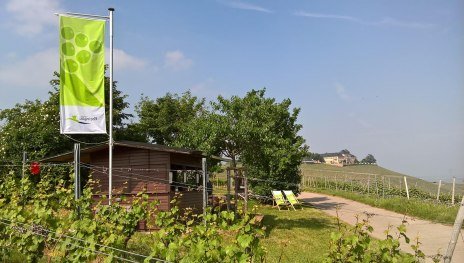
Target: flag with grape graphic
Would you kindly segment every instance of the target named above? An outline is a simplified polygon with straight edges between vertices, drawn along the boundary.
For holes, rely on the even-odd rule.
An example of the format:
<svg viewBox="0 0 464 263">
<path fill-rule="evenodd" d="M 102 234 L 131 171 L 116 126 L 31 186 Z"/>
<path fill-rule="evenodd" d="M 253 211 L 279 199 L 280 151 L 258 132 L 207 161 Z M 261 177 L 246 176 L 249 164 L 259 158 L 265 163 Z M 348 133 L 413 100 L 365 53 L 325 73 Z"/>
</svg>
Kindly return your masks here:
<svg viewBox="0 0 464 263">
<path fill-rule="evenodd" d="M 60 15 L 60 130 L 61 134 L 93 134 L 106 133 L 106 129 L 104 95 L 104 65 L 105 61 L 104 54 L 105 20 L 79 18 L 70 16 Z"/>
</svg>

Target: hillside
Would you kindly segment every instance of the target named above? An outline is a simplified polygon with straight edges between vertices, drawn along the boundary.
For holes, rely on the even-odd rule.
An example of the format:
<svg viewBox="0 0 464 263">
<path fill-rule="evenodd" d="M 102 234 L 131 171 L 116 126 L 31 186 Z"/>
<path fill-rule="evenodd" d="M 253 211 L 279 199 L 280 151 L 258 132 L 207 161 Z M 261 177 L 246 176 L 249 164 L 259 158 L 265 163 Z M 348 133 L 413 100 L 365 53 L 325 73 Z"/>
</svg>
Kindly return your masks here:
<svg viewBox="0 0 464 263">
<path fill-rule="evenodd" d="M 380 183 L 383 179 L 386 186 L 389 184 L 393 187 L 400 187 L 404 188 L 404 181 L 403 177 L 406 176 L 409 188 L 415 187 L 420 189 L 433 195 L 436 195 L 438 186 L 438 182 L 431 182 L 415 177 L 393 171 L 377 165 L 354 165 L 342 167 L 334 166 L 326 164 L 302 164 L 300 167 L 303 178 L 322 178 L 326 177 L 329 180 L 335 180 L 340 181 L 351 180 L 360 182 L 366 184 L 368 179 L 369 179 L 372 184 L 376 178 Z M 441 194 L 446 194 L 451 193 L 452 183 L 442 181 Z M 456 182 L 456 194 L 464 194 L 464 184 Z M 218 178 L 224 182 L 226 178 L 225 171 L 215 174 L 214 178 Z"/>
<path fill-rule="evenodd" d="M 438 183 L 431 182 L 411 176 L 392 171 L 377 165 L 356 165 L 340 167 L 324 164 L 301 164 L 301 170 L 303 177 L 327 177 L 327 179 L 338 180 L 346 180 L 367 181 L 368 179 L 372 181 L 376 179 L 380 181 L 384 180 L 386 186 L 389 182 L 392 187 L 398 187 L 403 184 L 403 177 L 406 175 L 409 187 L 416 187 L 430 193 L 436 194 L 438 185 Z M 450 182 L 442 182 L 441 193 L 450 193 L 452 186 Z M 456 194 L 464 194 L 464 185 L 456 183 Z"/>
</svg>

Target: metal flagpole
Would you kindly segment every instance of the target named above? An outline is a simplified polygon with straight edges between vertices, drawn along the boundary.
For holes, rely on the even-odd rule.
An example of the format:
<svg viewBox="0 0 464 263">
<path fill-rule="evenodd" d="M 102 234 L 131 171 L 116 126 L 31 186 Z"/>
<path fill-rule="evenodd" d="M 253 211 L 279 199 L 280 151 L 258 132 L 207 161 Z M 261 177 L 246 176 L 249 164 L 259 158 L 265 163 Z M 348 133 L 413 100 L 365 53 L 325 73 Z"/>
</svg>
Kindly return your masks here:
<svg viewBox="0 0 464 263">
<path fill-rule="evenodd" d="M 109 201 L 109 205 L 111 205 L 112 193 L 112 179 L 113 157 L 113 118 L 113 16 L 114 8 L 108 8 L 109 14 L 109 21 L 110 31 L 109 35 L 110 39 L 110 47 L 109 70 L 110 83 L 109 94 L 109 196 L 108 194 Z"/>
<path fill-rule="evenodd" d="M 112 149 L 114 144 L 113 137 L 113 16 L 114 8 L 108 8 L 109 16 L 103 16 L 87 14 L 66 12 L 64 15 L 76 17 L 81 17 L 93 19 L 105 19 L 109 20 L 110 32 L 109 31 L 110 43 L 110 47 L 109 70 L 110 83 L 109 92 L 109 139 L 108 143 L 109 147 L 109 192 L 108 194 L 109 204 L 111 204 L 112 194 L 112 166 L 113 153 Z M 58 16 L 63 14 L 57 13 L 54 14 Z"/>
</svg>

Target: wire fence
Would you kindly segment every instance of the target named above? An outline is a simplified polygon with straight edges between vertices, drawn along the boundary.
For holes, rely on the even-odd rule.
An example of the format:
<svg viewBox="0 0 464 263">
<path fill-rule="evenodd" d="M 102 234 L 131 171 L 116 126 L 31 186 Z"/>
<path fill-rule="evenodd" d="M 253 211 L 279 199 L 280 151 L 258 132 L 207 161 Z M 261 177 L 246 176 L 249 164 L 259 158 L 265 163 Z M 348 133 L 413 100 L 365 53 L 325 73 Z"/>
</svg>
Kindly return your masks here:
<svg viewBox="0 0 464 263">
<path fill-rule="evenodd" d="M 437 182 L 430 182 L 412 177 L 393 175 L 387 175 L 360 173 L 331 173 L 326 171 L 324 175 L 315 173 L 306 173 L 301 176 L 301 188 L 306 189 L 315 189 L 344 191 L 370 195 L 380 198 L 384 198 L 399 197 L 420 199 L 426 201 L 432 201 L 452 205 L 457 205 L 463 197 L 464 191 L 464 185 L 457 183 L 441 181 Z"/>
<path fill-rule="evenodd" d="M 249 181 L 260 181 L 279 185 L 292 186 L 296 185 L 302 189 L 312 189 L 331 190 L 353 192 L 375 196 L 381 198 L 401 197 L 408 198 L 415 198 L 430 201 L 434 201 L 445 204 L 457 205 L 464 195 L 464 184 L 458 181 L 453 182 L 449 182 L 442 180 L 435 182 L 429 182 L 418 178 L 401 176 L 394 174 L 382 174 L 332 170 L 320 170 L 314 169 L 309 171 L 303 171 L 300 184 L 272 180 L 248 177 Z M 129 180 L 147 183 L 169 184 L 185 188 L 188 190 L 199 190 L 204 189 L 199 179 L 202 175 L 202 170 L 166 170 L 128 167 L 115 167 L 113 170 L 113 176 L 122 180 Z M 211 178 L 212 187 L 206 186 L 207 190 L 217 193 L 223 193 L 227 186 L 227 181 L 219 176 L 215 176 Z M 103 166 L 98 166 L 86 163 L 81 163 L 81 167 L 92 169 L 96 173 L 108 174 L 108 168 Z M 168 172 L 180 174 L 181 180 L 174 180 L 166 178 L 161 178 L 155 174 L 160 173 Z M 47 163 L 40 166 L 46 168 L 61 167 L 72 167 L 72 163 Z M 15 170 L 19 170 L 24 168 L 23 164 L 0 164 L 0 167 Z M 244 177 L 232 175 L 231 179 Z"/>
</svg>

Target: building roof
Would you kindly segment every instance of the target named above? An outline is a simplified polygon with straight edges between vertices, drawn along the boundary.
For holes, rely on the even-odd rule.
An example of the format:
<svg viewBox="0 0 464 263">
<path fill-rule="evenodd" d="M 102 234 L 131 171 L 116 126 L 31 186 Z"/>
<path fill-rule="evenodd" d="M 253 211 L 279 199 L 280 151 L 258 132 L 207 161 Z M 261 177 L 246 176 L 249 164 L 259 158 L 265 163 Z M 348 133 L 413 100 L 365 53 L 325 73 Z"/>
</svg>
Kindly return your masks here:
<svg viewBox="0 0 464 263">
<path fill-rule="evenodd" d="M 320 155 L 324 158 L 325 157 L 337 157 L 335 156 L 342 157 L 350 156 L 352 157 L 356 157 L 356 156 L 350 153 L 344 153 L 341 151 L 342 152 L 330 153 L 325 153 Z"/>
<path fill-rule="evenodd" d="M 114 144 L 115 147 L 124 147 L 142 149 L 165 152 L 182 154 L 189 155 L 197 155 L 203 156 L 201 151 L 182 148 L 175 147 L 171 147 L 163 145 L 131 141 L 115 141 Z M 71 161 L 74 155 L 73 151 L 72 151 L 54 156 L 49 157 L 41 160 L 41 162 L 64 162 Z M 92 146 L 85 148 L 81 149 L 81 154 L 97 152 L 108 148 L 108 144 L 99 144 L 101 145 Z"/>
<path fill-rule="evenodd" d="M 323 157 L 333 157 L 340 156 L 341 158 L 342 154 L 339 152 L 335 153 L 325 153 L 320 155 Z"/>
</svg>

